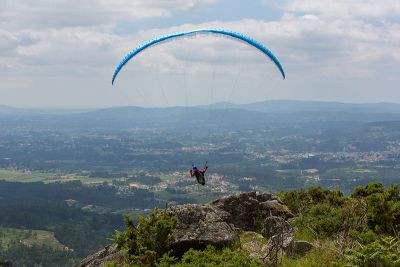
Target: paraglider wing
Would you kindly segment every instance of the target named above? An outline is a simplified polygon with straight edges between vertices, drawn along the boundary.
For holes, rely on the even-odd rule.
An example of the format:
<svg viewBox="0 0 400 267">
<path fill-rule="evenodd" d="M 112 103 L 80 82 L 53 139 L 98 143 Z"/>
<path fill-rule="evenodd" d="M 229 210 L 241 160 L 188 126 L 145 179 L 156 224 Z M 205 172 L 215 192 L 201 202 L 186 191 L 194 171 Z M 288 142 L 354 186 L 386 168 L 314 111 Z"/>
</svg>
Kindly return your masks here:
<svg viewBox="0 0 400 267">
<path fill-rule="evenodd" d="M 208 33 L 221 35 L 231 37 L 234 39 L 242 41 L 256 48 L 266 55 L 272 60 L 279 70 L 284 80 L 285 78 L 285 73 L 281 64 L 274 54 L 270 50 L 260 43 L 251 38 L 244 35 L 236 32 L 218 29 L 200 29 L 191 31 L 174 33 L 153 39 L 147 42 L 140 45 L 127 54 L 121 61 L 118 65 L 114 72 L 112 79 L 112 84 L 113 84 L 118 74 L 123 67 L 128 61 L 141 52 L 146 49 L 152 46 L 167 40 L 175 38 L 183 37 L 189 35 L 202 34 L 206 34 Z"/>
</svg>

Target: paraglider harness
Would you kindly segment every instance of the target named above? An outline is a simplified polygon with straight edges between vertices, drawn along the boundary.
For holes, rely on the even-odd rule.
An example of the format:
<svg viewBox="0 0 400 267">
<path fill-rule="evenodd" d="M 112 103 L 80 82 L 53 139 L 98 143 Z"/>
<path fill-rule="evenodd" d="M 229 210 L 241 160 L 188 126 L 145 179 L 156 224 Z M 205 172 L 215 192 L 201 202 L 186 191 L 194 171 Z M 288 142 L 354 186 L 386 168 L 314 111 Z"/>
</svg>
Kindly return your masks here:
<svg viewBox="0 0 400 267">
<path fill-rule="evenodd" d="M 204 175 L 208 168 L 207 164 L 207 160 L 204 166 L 204 167 L 204 168 L 199 170 L 193 163 L 192 166 L 192 170 L 191 168 L 190 173 L 191 177 L 196 177 L 198 183 L 202 185 L 205 185 L 205 179 Z"/>
</svg>

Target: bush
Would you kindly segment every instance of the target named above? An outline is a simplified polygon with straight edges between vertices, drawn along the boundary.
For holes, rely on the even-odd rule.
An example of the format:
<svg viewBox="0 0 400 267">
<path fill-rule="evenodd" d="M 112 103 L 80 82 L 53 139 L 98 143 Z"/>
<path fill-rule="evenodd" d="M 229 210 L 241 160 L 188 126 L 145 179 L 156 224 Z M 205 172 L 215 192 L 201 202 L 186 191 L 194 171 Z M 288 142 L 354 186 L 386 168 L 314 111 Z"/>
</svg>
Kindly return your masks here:
<svg viewBox="0 0 400 267">
<path fill-rule="evenodd" d="M 400 240 L 393 237 L 386 237 L 375 241 L 369 244 L 348 251 L 349 254 L 346 257 L 346 263 L 356 266 L 400 266 Z"/>
<path fill-rule="evenodd" d="M 114 241 L 117 245 L 117 249 L 121 251 L 125 257 L 125 261 L 124 266 L 160 266 L 164 267 L 169 266 L 255 266 L 263 266 L 262 262 L 255 259 L 251 259 L 245 251 L 235 251 L 231 248 L 226 248 L 222 250 L 218 250 L 212 246 L 208 246 L 205 250 L 201 251 L 191 249 L 184 254 L 181 259 L 170 256 L 169 248 L 173 240 L 173 236 L 177 220 L 174 216 L 167 212 L 160 212 L 156 207 L 148 218 L 140 217 L 138 225 L 135 226 L 130 216 L 125 214 L 124 218 L 126 227 L 125 231 L 117 231 L 113 237 Z M 109 262 L 106 266 L 116 266 L 117 262 Z"/>
<path fill-rule="evenodd" d="M 327 190 L 320 187 L 313 187 L 306 191 L 302 189 L 288 192 L 284 192 L 278 193 L 284 203 L 286 204 L 293 213 L 297 215 L 301 215 L 309 210 L 310 207 L 319 204 L 327 204 L 331 206 L 338 207 L 342 206 L 345 203 L 346 199 L 341 191 L 337 190 Z"/>
<path fill-rule="evenodd" d="M 354 198 L 358 199 L 363 198 L 367 203 L 367 215 L 369 228 L 377 233 L 386 234 L 395 234 L 400 226 L 400 185 L 392 185 L 386 191 L 384 188 L 382 183 L 374 182 L 364 186 L 358 186 L 351 195 Z"/>
<path fill-rule="evenodd" d="M 123 252 L 129 263 L 135 264 L 154 265 L 158 260 L 161 257 L 169 250 L 170 245 L 173 240 L 173 236 L 177 220 L 173 215 L 166 211 L 162 212 L 155 208 L 147 219 L 141 215 L 139 218 L 139 222 L 136 228 L 129 214 L 124 216 L 125 223 L 126 227 L 126 231 L 116 231 L 114 237 L 114 241 L 117 245 L 117 249 Z"/>
<path fill-rule="evenodd" d="M 328 237 L 340 233 L 346 237 L 350 236 L 362 242 L 358 236 L 370 230 L 375 234 L 394 235 L 400 230 L 400 185 L 393 185 L 386 189 L 381 182 L 372 182 L 365 186 L 359 186 L 355 188 L 350 197 L 345 197 L 339 190 L 326 190 L 319 187 L 311 188 L 308 191 L 304 190 L 298 190 L 280 193 L 281 198 L 286 205 L 298 216 L 295 223 L 301 233 L 311 228 L 319 237 Z M 368 239 L 372 240 L 371 232 Z"/>
<path fill-rule="evenodd" d="M 309 191 L 301 190 L 297 190 L 280 194 L 282 200 L 298 217 L 295 224 L 299 229 L 301 231 L 306 231 L 310 228 L 320 237 L 327 237 L 331 236 L 339 231 L 342 224 L 341 212 L 346 200 L 341 191 L 336 190 L 332 191 L 323 189 L 319 187 L 309 188 Z"/>
<path fill-rule="evenodd" d="M 191 249 L 186 252 L 183 256 L 181 262 L 173 264 L 171 262 L 171 258 L 161 259 L 159 266 L 166 267 L 168 266 L 179 267 L 211 266 L 228 266 L 232 267 L 237 266 L 250 266 L 248 267 L 264 266 L 260 260 L 250 258 L 246 252 L 242 251 L 234 251 L 230 248 L 226 248 L 222 250 L 218 250 L 212 246 L 208 245 L 206 249 L 202 251 Z"/>
</svg>

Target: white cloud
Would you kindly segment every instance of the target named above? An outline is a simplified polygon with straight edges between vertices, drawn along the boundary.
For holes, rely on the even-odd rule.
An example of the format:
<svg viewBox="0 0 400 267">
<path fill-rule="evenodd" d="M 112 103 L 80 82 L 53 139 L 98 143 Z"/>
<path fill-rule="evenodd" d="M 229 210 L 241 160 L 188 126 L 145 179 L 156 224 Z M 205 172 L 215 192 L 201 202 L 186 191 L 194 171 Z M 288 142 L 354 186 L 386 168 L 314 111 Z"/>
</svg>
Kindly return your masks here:
<svg viewBox="0 0 400 267">
<path fill-rule="evenodd" d="M 113 25 L 93 26 L 50 28 L 26 28 L 10 31 L 0 29 L 0 56 L 3 55 L 2 62 L 17 62 L 21 65 L 65 65 L 71 69 L 76 64 L 90 65 L 94 68 L 105 67 L 117 62 L 126 53 L 142 42 L 163 34 L 190 29 L 211 27 L 231 29 L 251 36 L 266 44 L 285 63 L 292 64 L 322 65 L 331 70 L 330 63 L 380 60 L 386 58 L 400 59 L 400 24 L 385 22 L 379 25 L 368 24 L 360 20 L 327 18 L 322 15 L 329 11 L 330 3 L 334 6 L 333 10 L 340 10 L 342 15 L 347 13 L 343 10 L 349 6 L 355 8 L 362 3 L 357 0 L 351 2 L 342 0 L 330 2 L 292 0 L 287 6 L 288 10 L 316 13 L 299 16 L 289 12 L 277 21 L 266 21 L 247 19 L 229 22 L 215 21 L 199 24 L 187 24 L 166 28 L 140 31 L 133 36 L 121 36 L 113 32 Z M 30 9 L 37 12 L 31 12 L 27 17 L 36 21 L 41 17 L 47 21 L 46 15 L 52 14 L 61 20 L 68 17 L 75 23 L 82 23 L 73 16 L 83 12 L 88 20 L 95 24 L 96 19 L 90 20 L 91 16 L 101 18 L 100 24 L 106 24 L 120 20 L 136 19 L 145 16 L 167 16 L 176 9 L 189 9 L 200 5 L 209 4 L 216 1 L 182 0 L 164 1 L 148 0 L 138 1 L 118 0 L 111 3 L 105 0 L 80 1 L 74 0 L 67 1 L 33 0 L 15 1 L 5 0 L 1 5 L 7 9 L 0 9 L 0 18 L 17 14 L 12 12 L 13 8 L 22 11 Z M 203 63 L 203 68 L 209 62 L 227 64 L 231 61 L 240 60 L 249 63 L 259 56 L 250 49 L 224 39 L 206 38 L 198 38 L 198 40 L 177 41 L 170 45 L 155 47 L 144 57 L 138 57 L 138 63 L 155 68 L 170 70 L 182 65 L 184 61 Z M 396 10 L 397 1 L 383 0 L 388 3 L 384 9 Z"/>
<path fill-rule="evenodd" d="M 389 16 L 400 16 L 400 1 L 396 0 L 341 0 L 289 0 L 287 3 L 286 10 L 292 12 L 302 12 L 306 13 L 319 14 L 323 16 L 334 18 L 354 18 L 358 17 L 367 18 L 381 18 L 383 19 Z"/>
<path fill-rule="evenodd" d="M 387 23 L 379 26 L 375 26 L 357 21 L 327 20 L 321 19 L 314 15 L 297 16 L 286 15 L 279 21 L 271 22 L 247 19 L 233 22 L 215 22 L 193 25 L 189 24 L 165 29 L 158 29 L 140 33 L 140 38 L 144 40 L 171 32 L 210 27 L 233 29 L 253 37 L 267 45 L 278 57 L 292 64 L 316 63 L 331 62 L 373 61 L 389 57 L 399 60 L 400 47 L 398 45 L 400 41 L 400 25 Z M 246 59 L 249 50 L 230 42 L 206 39 L 200 39 L 189 46 L 180 45 L 178 41 L 168 48 L 172 54 L 176 53 L 176 58 L 192 51 L 196 51 L 195 55 L 200 55 L 197 61 L 209 61 L 214 54 L 222 54 L 222 58 L 228 61 L 232 57 Z"/>
<path fill-rule="evenodd" d="M 327 76 L 333 71 L 339 72 L 343 69 L 338 65 L 348 65 L 355 62 L 370 62 L 382 60 L 389 58 L 400 61 L 400 47 L 396 44 L 400 43 L 400 25 L 387 23 L 379 26 L 375 26 L 358 21 L 326 20 L 314 15 L 297 16 L 291 15 L 286 15 L 279 21 L 268 22 L 264 21 L 247 19 L 230 22 L 217 21 L 199 24 L 186 24 L 174 27 L 139 32 L 135 35 L 129 36 L 122 36 L 115 34 L 110 26 L 64 28 L 60 29 L 26 30 L 14 34 L 4 31 L 0 32 L 0 36 L 6 36 L 5 41 L 0 43 L 0 49 L 10 54 L 13 47 L 13 57 L 3 57 L 3 61 L 9 60 L 8 66 L 13 65 L 17 68 L 23 65 L 39 70 L 40 66 L 62 71 L 77 69 L 93 70 L 113 68 L 124 55 L 141 43 L 155 37 L 168 33 L 199 28 L 222 28 L 231 29 L 248 35 L 262 42 L 274 52 L 284 65 L 318 67 L 320 72 L 325 72 Z M 255 49 L 230 40 L 211 37 L 199 37 L 194 40 L 180 40 L 152 48 L 136 59 L 133 68 L 143 66 L 165 72 L 181 69 L 183 65 L 188 66 L 188 71 L 209 71 L 216 64 L 227 64 L 241 62 L 241 64 L 254 65 L 264 64 L 265 58 L 256 53 Z"/>
<path fill-rule="evenodd" d="M 114 24 L 123 21 L 129 21 L 147 18 L 171 16 L 173 12 L 192 9 L 200 6 L 212 4 L 218 0 L 116 0 L 112 1 L 106 0 L 87 0 L 83 1 L 79 0 L 2 0 L 0 3 L 0 27 L 9 28 L 54 28 L 84 26 L 93 26 Z"/>
</svg>

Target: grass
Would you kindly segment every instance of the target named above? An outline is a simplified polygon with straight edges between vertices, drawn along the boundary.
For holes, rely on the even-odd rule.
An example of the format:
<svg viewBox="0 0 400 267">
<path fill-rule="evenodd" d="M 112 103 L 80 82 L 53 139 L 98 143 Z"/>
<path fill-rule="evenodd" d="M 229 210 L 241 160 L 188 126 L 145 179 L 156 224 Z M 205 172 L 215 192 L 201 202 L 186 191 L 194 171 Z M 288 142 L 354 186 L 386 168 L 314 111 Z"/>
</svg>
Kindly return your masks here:
<svg viewBox="0 0 400 267">
<path fill-rule="evenodd" d="M 312 243 L 315 241 L 315 236 L 313 232 L 311 230 L 307 229 L 298 229 L 295 233 L 295 239 L 298 240 L 304 240 L 309 242 Z"/>
<path fill-rule="evenodd" d="M 90 178 L 86 176 L 73 175 L 73 174 L 60 177 L 52 173 L 45 173 L 34 171 L 28 171 L 9 169 L 0 169 L 0 180 L 3 180 L 11 182 L 22 182 L 26 183 L 33 182 L 41 182 L 48 183 L 59 182 L 80 181 L 84 184 L 100 184 L 104 182 L 110 183 L 113 180 L 109 178 Z"/>
<path fill-rule="evenodd" d="M 12 182 L 38 182 L 47 180 L 51 179 L 53 175 L 48 173 L 32 172 L 28 171 L 24 171 L 8 169 L 0 169 L 0 180 L 4 180 Z"/>
<path fill-rule="evenodd" d="M 32 230 L 26 229 L 10 228 L 0 227 L 0 235 L 1 245 L 0 249 L 6 250 L 8 246 L 13 242 L 22 243 L 27 246 L 31 246 L 36 245 L 41 246 L 46 245 L 51 247 L 57 250 L 64 250 L 65 246 L 58 241 L 55 237 L 53 232 L 46 231 L 40 230 Z"/>
<path fill-rule="evenodd" d="M 301 267 L 334 266 L 343 266 L 340 259 L 338 254 L 332 249 L 324 248 L 316 248 L 308 252 L 304 255 L 294 258 L 290 258 L 286 256 L 282 256 L 282 264 L 279 266 L 296 267 Z"/>
<path fill-rule="evenodd" d="M 343 266 L 339 254 L 335 251 L 333 242 L 329 240 L 323 240 L 318 242 L 321 245 L 304 254 L 294 258 L 290 258 L 284 254 L 280 259 L 278 266 L 293 267 L 301 267 L 334 266 Z M 253 232 L 240 232 L 240 242 L 242 245 L 242 249 L 250 253 L 256 252 L 260 255 L 265 255 L 266 253 L 267 239 L 261 235 Z M 301 233 L 296 233 L 296 239 L 300 238 L 303 240 L 308 239 L 312 242 L 312 233 L 305 232 Z M 256 250 L 253 249 L 257 247 L 252 248 L 251 243 L 255 241 L 262 245 Z"/>
</svg>

